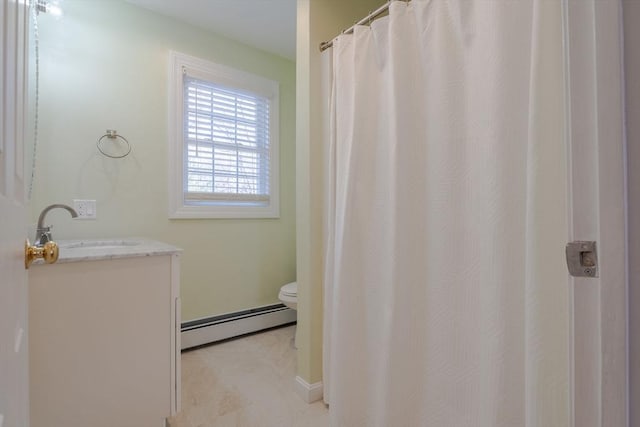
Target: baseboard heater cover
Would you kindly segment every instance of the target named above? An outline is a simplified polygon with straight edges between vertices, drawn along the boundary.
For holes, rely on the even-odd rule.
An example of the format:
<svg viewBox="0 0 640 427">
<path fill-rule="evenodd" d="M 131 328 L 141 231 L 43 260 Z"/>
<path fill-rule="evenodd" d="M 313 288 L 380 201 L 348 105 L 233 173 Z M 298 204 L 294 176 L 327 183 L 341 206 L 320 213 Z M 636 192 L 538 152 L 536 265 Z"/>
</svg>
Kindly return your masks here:
<svg viewBox="0 0 640 427">
<path fill-rule="evenodd" d="M 181 349 L 183 350 L 208 344 L 227 339 L 271 328 L 296 322 L 296 311 L 281 304 L 274 304 L 262 307 L 184 322 L 181 325 Z"/>
</svg>

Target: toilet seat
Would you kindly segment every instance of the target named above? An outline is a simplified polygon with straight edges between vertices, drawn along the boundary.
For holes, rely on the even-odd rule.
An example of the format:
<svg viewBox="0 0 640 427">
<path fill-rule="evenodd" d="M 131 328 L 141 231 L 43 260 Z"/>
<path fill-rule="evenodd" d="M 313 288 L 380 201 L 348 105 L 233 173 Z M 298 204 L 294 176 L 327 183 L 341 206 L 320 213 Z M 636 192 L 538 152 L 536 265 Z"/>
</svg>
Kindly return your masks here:
<svg viewBox="0 0 640 427">
<path fill-rule="evenodd" d="M 297 282 L 292 282 L 281 287 L 280 293 L 285 296 L 290 297 L 297 297 Z"/>
</svg>

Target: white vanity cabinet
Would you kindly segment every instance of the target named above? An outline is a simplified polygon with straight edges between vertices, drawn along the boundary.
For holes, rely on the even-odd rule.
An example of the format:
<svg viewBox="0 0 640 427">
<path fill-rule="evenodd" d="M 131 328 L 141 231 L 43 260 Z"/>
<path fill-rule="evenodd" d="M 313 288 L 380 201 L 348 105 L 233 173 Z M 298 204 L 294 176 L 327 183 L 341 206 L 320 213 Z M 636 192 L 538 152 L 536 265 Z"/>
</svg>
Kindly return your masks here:
<svg viewBox="0 0 640 427">
<path fill-rule="evenodd" d="M 158 242 L 139 240 L 118 252 L 118 245 L 70 247 L 67 251 L 61 242 L 59 263 L 50 265 L 33 265 L 29 271 L 30 414 L 32 427 L 160 427 L 165 425 L 165 419 L 180 410 L 180 370 L 179 249 Z M 145 249 L 144 242 L 152 246 Z"/>
</svg>

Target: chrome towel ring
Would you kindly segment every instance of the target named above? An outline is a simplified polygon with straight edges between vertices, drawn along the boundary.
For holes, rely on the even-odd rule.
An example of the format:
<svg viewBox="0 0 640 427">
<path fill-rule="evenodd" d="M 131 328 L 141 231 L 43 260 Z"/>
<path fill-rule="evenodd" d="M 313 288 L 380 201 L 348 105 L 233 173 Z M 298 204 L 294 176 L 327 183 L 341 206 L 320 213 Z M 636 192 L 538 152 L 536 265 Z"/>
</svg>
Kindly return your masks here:
<svg viewBox="0 0 640 427">
<path fill-rule="evenodd" d="M 131 151 L 131 145 L 127 139 L 121 135 L 118 134 L 116 130 L 110 130 L 108 129 L 104 135 L 99 138 L 97 143 L 97 147 L 100 153 L 110 158 L 116 159 L 126 157 Z M 103 149 L 102 145 L 105 140 L 117 141 L 121 143 L 126 144 L 126 153 L 119 155 L 110 154 Z"/>
</svg>

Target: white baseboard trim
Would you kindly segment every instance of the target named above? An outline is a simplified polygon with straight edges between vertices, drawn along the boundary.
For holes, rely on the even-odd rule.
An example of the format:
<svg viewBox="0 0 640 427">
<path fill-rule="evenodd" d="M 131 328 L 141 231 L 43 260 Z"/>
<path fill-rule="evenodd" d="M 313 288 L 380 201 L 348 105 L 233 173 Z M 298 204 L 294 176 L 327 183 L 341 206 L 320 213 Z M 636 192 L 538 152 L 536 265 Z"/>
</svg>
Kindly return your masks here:
<svg viewBox="0 0 640 427">
<path fill-rule="evenodd" d="M 317 382 L 311 385 L 299 376 L 296 376 L 295 381 L 295 386 L 296 392 L 305 402 L 310 403 L 321 400 L 323 397 L 323 382 Z"/>
<path fill-rule="evenodd" d="M 253 309 L 185 322 L 181 325 L 181 346 L 182 350 L 200 346 L 250 333 L 257 332 L 262 330 L 296 322 L 296 311 L 279 304 L 259 307 Z"/>
</svg>

